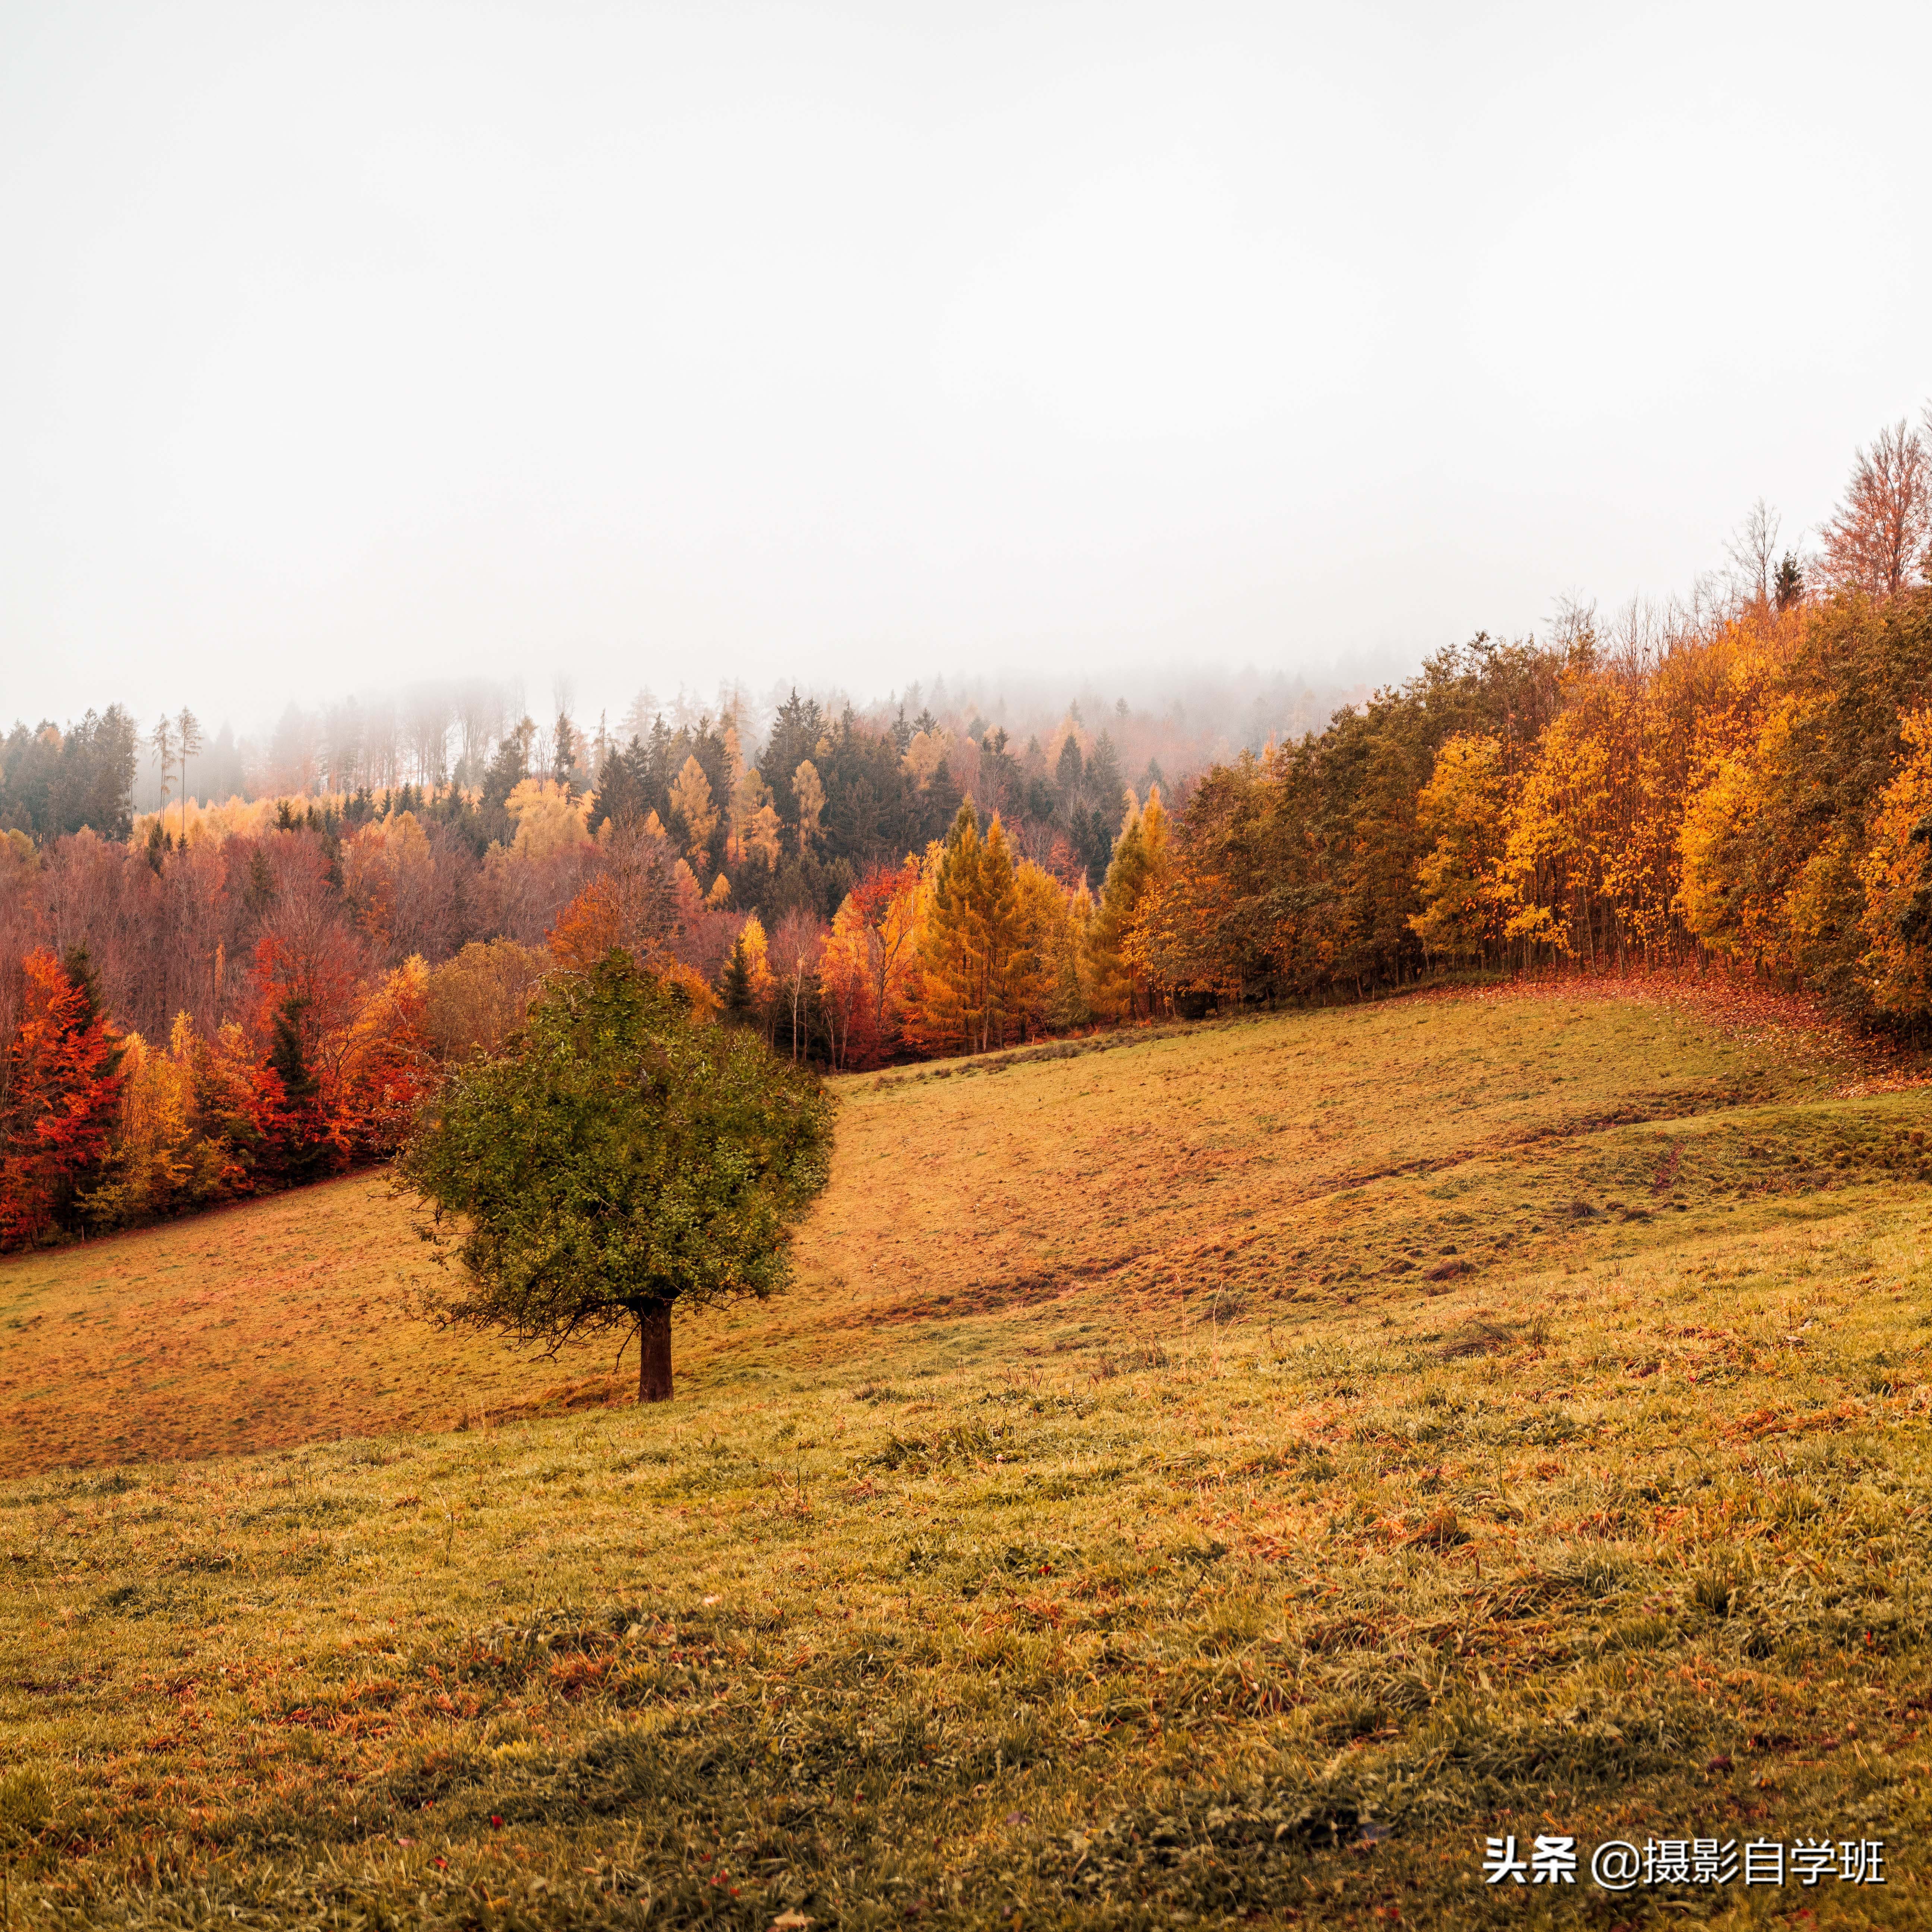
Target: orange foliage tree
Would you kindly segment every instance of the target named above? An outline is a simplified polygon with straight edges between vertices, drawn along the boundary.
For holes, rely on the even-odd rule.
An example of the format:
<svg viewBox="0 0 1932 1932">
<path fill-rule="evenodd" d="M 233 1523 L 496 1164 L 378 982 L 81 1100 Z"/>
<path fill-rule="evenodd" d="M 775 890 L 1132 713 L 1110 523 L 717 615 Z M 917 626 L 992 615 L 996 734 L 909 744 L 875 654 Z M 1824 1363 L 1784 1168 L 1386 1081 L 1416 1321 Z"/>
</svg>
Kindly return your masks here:
<svg viewBox="0 0 1932 1932">
<path fill-rule="evenodd" d="M 424 1023 L 430 974 L 422 958 L 413 956 L 370 990 L 336 1037 L 329 1041 L 324 1088 L 332 1121 L 352 1159 L 375 1159 L 393 1154 L 407 1132 L 421 1102 L 434 1082 L 434 1062 Z"/>
<path fill-rule="evenodd" d="M 1859 868 L 1865 896 L 1862 925 L 1868 946 L 1863 959 L 1863 976 L 1878 1007 L 1888 1012 L 1916 1017 L 1932 1010 L 1932 711 L 1916 710 L 1906 715 L 1902 728 L 1905 748 L 1894 777 L 1879 800 L 1871 841 Z"/>
<path fill-rule="evenodd" d="M 874 1064 L 893 1046 L 918 955 L 917 909 L 920 880 L 917 862 L 910 858 L 898 869 L 877 866 L 867 873 L 839 905 L 819 965 L 823 1000 L 830 1028 L 835 1066 L 862 1066 Z"/>
<path fill-rule="evenodd" d="M 719 997 L 705 978 L 670 951 L 670 938 L 676 927 L 676 886 L 660 872 L 651 886 L 632 889 L 620 874 L 608 871 L 598 875 L 565 907 L 548 937 L 550 956 L 560 969 L 578 974 L 590 972 L 614 950 L 622 950 L 658 980 L 676 989 L 688 1008 L 702 1015 L 716 1010 Z"/>
</svg>

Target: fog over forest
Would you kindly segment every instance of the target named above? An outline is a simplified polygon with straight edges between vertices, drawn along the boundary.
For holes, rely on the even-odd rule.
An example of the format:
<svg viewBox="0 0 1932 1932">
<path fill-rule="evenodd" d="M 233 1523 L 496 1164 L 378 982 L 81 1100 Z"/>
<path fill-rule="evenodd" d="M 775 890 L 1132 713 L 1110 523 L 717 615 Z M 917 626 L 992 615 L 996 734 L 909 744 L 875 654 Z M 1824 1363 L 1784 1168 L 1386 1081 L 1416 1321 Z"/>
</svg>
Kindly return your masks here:
<svg viewBox="0 0 1932 1932">
<path fill-rule="evenodd" d="M 658 692 L 641 686 L 620 709 L 581 706 L 568 677 L 538 692 L 526 683 L 482 679 L 428 680 L 306 703 L 296 699 L 265 721 L 202 722 L 202 749 L 185 761 L 185 796 L 200 802 L 457 782 L 473 785 L 501 736 L 526 714 L 549 731 L 559 713 L 568 716 L 585 746 L 586 770 L 593 776 L 605 748 L 646 737 L 659 714 L 676 730 L 732 716 L 749 749 L 763 744 L 773 717 L 792 691 L 816 700 L 830 716 L 850 710 L 865 724 L 886 728 L 902 710 L 909 719 L 928 712 L 959 739 L 978 740 L 989 729 L 1004 728 L 1018 752 L 1031 740 L 1050 740 L 1069 718 L 1109 732 L 1136 772 L 1150 760 L 1174 783 L 1222 758 L 1322 728 L 1336 709 L 1365 700 L 1372 681 L 1343 664 L 1313 678 L 1256 672 L 1062 680 L 933 676 L 871 699 L 804 678 L 755 692 L 741 682 Z M 161 802 L 164 778 L 151 734 L 142 737 L 132 802 L 136 812 L 154 812 Z M 172 765 L 168 796 L 183 796 L 182 767 Z"/>
</svg>

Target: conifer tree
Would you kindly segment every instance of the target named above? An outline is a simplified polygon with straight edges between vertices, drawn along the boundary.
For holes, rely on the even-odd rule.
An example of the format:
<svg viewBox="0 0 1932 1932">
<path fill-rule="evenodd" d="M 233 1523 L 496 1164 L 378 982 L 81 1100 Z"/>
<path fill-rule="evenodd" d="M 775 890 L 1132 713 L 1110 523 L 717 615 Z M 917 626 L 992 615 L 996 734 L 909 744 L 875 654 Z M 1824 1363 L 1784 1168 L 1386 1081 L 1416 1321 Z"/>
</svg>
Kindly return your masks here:
<svg viewBox="0 0 1932 1932">
<path fill-rule="evenodd" d="M 1054 766 L 1054 778 L 1065 808 L 1070 812 L 1077 805 L 1084 775 L 1084 761 L 1078 737 L 1072 728 L 1068 729 Z"/>
<path fill-rule="evenodd" d="M 1030 962 L 1028 926 L 1012 854 L 1000 819 L 996 814 L 990 822 L 981 857 L 979 899 L 974 908 L 983 978 L 979 1051 L 1004 1043 L 1009 1031 L 1021 1018 Z"/>
<path fill-rule="evenodd" d="M 303 1024 L 313 1003 L 307 994 L 292 991 L 274 1011 L 258 1114 L 267 1163 L 277 1177 L 293 1185 L 314 1180 L 336 1162 L 340 1152 L 325 1116 L 321 1078 L 312 1066 Z"/>
<path fill-rule="evenodd" d="M 177 742 L 176 721 L 164 713 L 159 718 L 148 741 L 159 772 L 160 816 L 165 819 L 167 801 L 172 787 L 172 770 Z"/>
<path fill-rule="evenodd" d="M 1145 808 L 1138 808 L 1129 794 L 1129 810 L 1114 848 L 1095 915 L 1088 928 L 1083 959 L 1084 990 L 1090 1007 L 1102 1018 L 1118 1021 L 1132 1018 L 1150 1010 L 1151 988 L 1130 958 L 1126 941 L 1142 898 L 1166 876 L 1168 863 L 1166 815 L 1157 790 L 1150 791 Z"/>
<path fill-rule="evenodd" d="M 188 794 L 185 767 L 189 759 L 200 756 L 203 747 L 200 724 L 191 710 L 184 706 L 175 722 L 175 750 L 181 775 L 180 805 L 182 844 L 186 844 Z"/>
<path fill-rule="evenodd" d="M 687 756 L 669 794 L 671 811 L 683 826 L 685 854 L 694 867 L 704 864 L 708 856 L 711 840 L 719 820 L 710 783 L 695 755 Z"/>
<path fill-rule="evenodd" d="M 976 815 L 970 800 L 962 802 L 946 840 L 932 863 L 922 896 L 920 992 L 916 1030 L 921 1044 L 931 1052 L 970 1050 L 980 1017 L 976 1000 L 978 978 L 972 943 L 971 903 L 978 890 L 980 848 Z"/>
<path fill-rule="evenodd" d="M 577 732 L 568 716 L 560 710 L 556 718 L 552 735 L 551 760 L 553 781 L 563 788 L 567 796 L 575 796 L 575 772 L 580 754 L 580 746 Z"/>
<path fill-rule="evenodd" d="M 922 971 L 916 1032 L 922 1043 L 936 1050 L 982 1052 L 1003 1041 L 1009 1022 L 1023 1004 L 1027 928 L 1010 848 L 996 816 L 982 838 L 970 800 L 962 803 L 948 838 L 936 856 L 924 896 L 921 950 Z"/>
<path fill-rule="evenodd" d="M 650 809 L 638 772 L 644 755 L 642 743 L 634 736 L 627 748 L 602 760 L 586 827 L 594 836 L 607 820 L 616 824 L 633 819 L 640 823 Z"/>
<path fill-rule="evenodd" d="M 751 963 L 742 931 L 734 942 L 720 980 L 723 1016 L 727 1020 L 740 1024 L 750 1024 L 754 1016 Z"/>
</svg>

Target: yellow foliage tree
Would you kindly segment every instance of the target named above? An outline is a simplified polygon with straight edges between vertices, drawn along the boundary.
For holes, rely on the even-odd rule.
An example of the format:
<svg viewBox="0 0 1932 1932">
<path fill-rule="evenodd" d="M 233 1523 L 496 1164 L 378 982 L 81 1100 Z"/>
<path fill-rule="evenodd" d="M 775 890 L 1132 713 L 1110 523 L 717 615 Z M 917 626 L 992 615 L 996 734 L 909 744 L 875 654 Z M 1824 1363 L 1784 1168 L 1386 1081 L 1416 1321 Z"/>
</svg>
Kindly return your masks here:
<svg viewBox="0 0 1932 1932">
<path fill-rule="evenodd" d="M 724 790 L 719 805 L 724 825 L 727 859 L 735 862 L 746 814 L 742 803 L 742 794 L 748 773 L 743 754 L 736 712 L 727 714 L 721 729 L 724 753 Z"/>
<path fill-rule="evenodd" d="M 747 917 L 740 929 L 723 971 L 719 998 L 725 1018 L 755 1027 L 770 1039 L 775 1024 L 777 1001 L 777 983 L 770 965 L 769 938 L 762 923 L 754 912 Z"/>
<path fill-rule="evenodd" d="M 931 849 L 921 896 L 921 979 L 916 1016 L 910 1030 L 930 1052 L 982 1052 L 1004 1041 L 1009 1027 L 1023 1024 L 1024 981 L 1030 968 L 1022 908 L 1010 849 L 997 815 L 982 837 L 970 800 L 963 802 L 946 842 Z"/>
<path fill-rule="evenodd" d="M 430 896 L 435 862 L 427 833 L 413 813 L 403 811 L 367 824 L 342 843 L 344 892 L 363 928 L 381 946 L 388 946 L 397 939 L 399 922 L 406 927 L 410 908 Z"/>
<path fill-rule="evenodd" d="M 235 1178 L 226 1151 L 206 1132 L 197 1104 L 196 1060 L 200 1044 L 190 1015 L 177 1016 L 166 1051 L 150 1046 L 137 1032 L 124 1036 L 120 1066 L 124 1076 L 120 1117 L 106 1169 L 83 1204 L 88 1224 L 100 1229 L 135 1226 L 204 1207 L 225 1191 Z"/>
<path fill-rule="evenodd" d="M 800 849 L 801 857 L 806 855 L 819 835 L 820 823 L 826 800 L 820 774 L 811 759 L 802 760 L 794 776 L 794 789 L 798 806 Z"/>
<path fill-rule="evenodd" d="M 1858 870 L 1865 896 L 1862 925 L 1868 948 L 1862 959 L 1861 976 L 1877 1006 L 1886 1012 L 1916 1016 L 1932 1011 L 1932 711 L 1918 709 L 1900 718 L 1904 751 L 1874 812 L 1870 842 Z"/>
<path fill-rule="evenodd" d="M 902 760 L 902 768 L 914 779 L 922 791 L 928 787 L 940 764 L 946 760 L 950 742 L 946 734 L 936 730 L 932 732 L 920 731 L 914 734 Z"/>
<path fill-rule="evenodd" d="M 1856 824 L 1817 810 L 1824 797 L 1816 767 L 1821 718 L 1810 694 L 1785 693 L 1768 705 L 1754 736 L 1736 735 L 1708 760 L 1700 787 L 1686 799 L 1678 836 L 1682 862 L 1678 904 L 1691 935 L 1713 950 L 1777 972 L 1806 974 L 1842 931 L 1860 931 L 1864 903 Z"/>
<path fill-rule="evenodd" d="M 1593 836 L 1603 815 L 1609 748 L 1570 713 L 1558 717 L 1545 734 L 1512 807 L 1507 848 L 1508 882 L 1516 908 L 1506 922 L 1507 935 L 1568 956 L 1580 951 L 1574 935 L 1593 930 L 1591 911 L 1599 869 Z"/>
<path fill-rule="evenodd" d="M 739 937 L 744 947 L 754 1000 L 762 1004 L 770 1000 L 776 989 L 776 980 L 770 966 L 768 936 L 762 923 L 755 914 L 748 917 Z"/>
<path fill-rule="evenodd" d="M 506 810 L 516 827 L 512 850 L 518 860 L 542 860 L 581 848 L 593 842 L 586 827 L 590 803 L 589 795 L 574 796 L 566 785 L 539 778 L 525 778 L 513 788 L 506 800 Z"/>
<path fill-rule="evenodd" d="M 1718 758 L 1688 801 L 1679 832 L 1680 876 L 1678 906 L 1690 933 L 1715 952 L 1743 958 L 1755 965 L 1767 962 L 1781 950 L 1768 906 L 1745 887 L 1754 830 L 1762 802 L 1759 773 L 1749 752 Z"/>
<path fill-rule="evenodd" d="M 1246 984 L 1240 960 L 1218 938 L 1236 913 L 1235 896 L 1225 874 L 1177 865 L 1149 886 L 1138 903 L 1122 949 L 1126 968 L 1144 983 L 1178 995 L 1201 995 L 1240 1001 Z"/>
<path fill-rule="evenodd" d="M 768 868 L 776 866 L 781 850 L 782 822 L 771 802 L 770 790 L 756 768 L 745 770 L 734 787 L 731 797 L 732 829 L 727 856 L 736 865 L 755 858 Z"/>
<path fill-rule="evenodd" d="M 1076 908 L 1092 904 L 1083 880 L 1076 895 L 1046 868 L 1030 860 L 1021 862 L 1014 874 L 1023 936 L 1021 960 L 1015 976 L 1015 1006 L 1025 1034 L 1061 1030 L 1080 1023 L 1088 1016 L 1079 980 L 1079 957 L 1085 926 Z"/>
<path fill-rule="evenodd" d="M 684 850 L 694 867 L 704 862 L 718 818 L 710 782 L 694 755 L 688 756 L 670 789 L 669 798 L 674 815 L 682 822 L 685 834 Z"/>
<path fill-rule="evenodd" d="M 1508 805 L 1501 746 L 1495 738 L 1483 734 L 1455 734 L 1444 742 L 1437 754 L 1430 780 L 1418 796 L 1418 821 L 1422 830 L 1435 842 L 1418 868 L 1418 886 L 1424 910 L 1408 921 L 1428 951 L 1457 960 L 1475 960 L 1501 940 L 1503 922 L 1512 896 L 1502 872 Z"/>
<path fill-rule="evenodd" d="M 433 1050 L 440 1060 L 460 1062 L 496 1049 L 521 1023 L 530 1000 L 552 962 L 547 956 L 506 939 L 469 943 L 456 956 L 431 970 L 425 991 L 423 1029 Z"/>
</svg>

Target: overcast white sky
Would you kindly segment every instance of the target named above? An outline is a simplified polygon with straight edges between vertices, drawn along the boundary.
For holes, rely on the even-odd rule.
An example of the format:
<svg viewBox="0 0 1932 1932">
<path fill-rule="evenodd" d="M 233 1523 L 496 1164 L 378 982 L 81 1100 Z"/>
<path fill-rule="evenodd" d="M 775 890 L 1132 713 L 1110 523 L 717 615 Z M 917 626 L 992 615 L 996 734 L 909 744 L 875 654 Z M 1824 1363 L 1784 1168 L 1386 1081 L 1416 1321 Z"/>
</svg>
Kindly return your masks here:
<svg viewBox="0 0 1932 1932">
<path fill-rule="evenodd" d="M 790 4 L 46 4 L 10 0 L 0 22 L 0 713 L 68 716 L 110 699 L 245 719 L 305 697 L 456 672 L 573 676 L 582 707 L 728 676 L 841 680 L 862 694 L 974 666 L 1088 674 L 1126 665 L 1396 668 L 1469 632 L 1540 627 L 1557 598 L 1682 589 L 1760 492 L 1797 527 L 1826 515 L 1858 443 L 1932 392 L 1932 258 L 1924 220 L 1932 8 L 1703 7 Z"/>
</svg>

